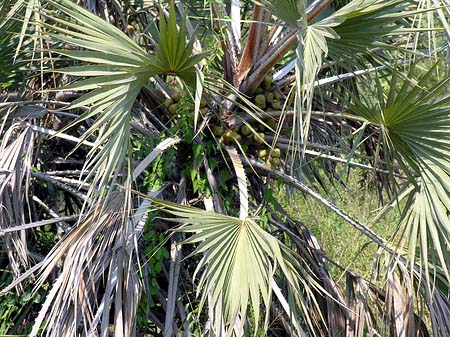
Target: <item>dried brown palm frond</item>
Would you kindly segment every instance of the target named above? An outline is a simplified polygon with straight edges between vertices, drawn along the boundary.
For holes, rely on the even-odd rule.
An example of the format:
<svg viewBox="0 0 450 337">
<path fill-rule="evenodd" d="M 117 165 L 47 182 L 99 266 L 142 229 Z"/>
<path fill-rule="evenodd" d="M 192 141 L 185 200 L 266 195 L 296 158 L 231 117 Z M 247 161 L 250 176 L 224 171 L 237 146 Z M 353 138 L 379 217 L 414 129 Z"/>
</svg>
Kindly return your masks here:
<svg viewBox="0 0 450 337">
<path fill-rule="evenodd" d="M 0 228 L 5 229 L 20 226 L 26 223 L 31 216 L 29 213 L 29 201 L 31 181 L 31 171 L 34 152 L 34 146 L 35 136 L 33 131 L 29 127 L 24 127 L 19 123 L 15 123 L 3 133 L 0 146 Z M 2 239 L 5 245 L 11 268 L 15 277 L 19 277 L 23 271 L 30 267 L 30 259 L 28 255 L 27 240 L 26 231 L 4 233 Z"/>
<path fill-rule="evenodd" d="M 37 335 L 42 328 L 47 336 L 74 335 L 107 335 L 110 329 L 110 317 L 113 317 L 115 336 L 132 336 L 135 329 L 135 319 L 140 290 L 136 252 L 136 243 L 142 234 L 149 202 L 144 199 L 132 217 L 129 217 L 126 192 L 113 192 L 111 200 L 107 204 L 97 206 L 87 214 L 79 219 L 78 223 L 52 250 L 38 267 L 41 271 L 39 278 L 35 285 L 35 290 L 47 282 L 51 283 L 51 288 L 36 320 L 31 335 Z M 134 175 L 139 176 L 146 167 L 163 151 L 180 141 L 169 138 L 156 147 L 135 169 Z M 56 271 L 60 272 L 56 280 L 52 281 L 51 276 Z M 158 192 L 148 194 L 152 197 L 156 197 Z M 38 223 L 34 225 L 44 225 L 44 223 Z"/>
<path fill-rule="evenodd" d="M 316 316 L 318 322 L 322 316 L 324 325 L 321 328 L 319 336 L 327 336 L 327 334 L 334 336 L 341 336 L 348 327 L 346 320 L 350 315 L 351 310 L 348 306 L 345 294 L 331 275 L 328 264 L 329 259 L 321 248 L 317 239 L 313 234 L 302 222 L 293 219 L 279 203 L 275 201 L 274 209 L 269 208 L 272 218 L 271 225 L 281 230 L 291 238 L 299 255 L 305 258 L 305 262 L 313 272 L 317 281 L 326 293 L 317 292 L 316 297 L 319 303 L 318 308 L 321 310 L 317 311 L 310 307 L 310 316 Z M 281 217 L 276 214 L 279 213 Z"/>
<path fill-rule="evenodd" d="M 347 273 L 346 282 L 346 297 L 348 308 L 348 313 L 346 331 L 346 336 L 352 337 L 375 336 L 383 332 L 379 330 L 377 323 L 377 315 L 374 315 L 374 299 L 377 306 L 378 302 L 378 298 L 377 294 L 374 290 L 373 285 L 361 278 Z M 375 305 L 375 311 L 377 308 Z"/>
<path fill-rule="evenodd" d="M 128 221 L 124 212 L 125 206 L 125 197 L 123 193 L 115 192 L 114 197 L 107 205 L 99 205 L 81 219 L 78 225 L 60 242 L 56 246 L 46 258 L 42 267 L 42 272 L 36 285 L 36 289 L 46 282 L 50 282 L 49 277 L 56 267 L 60 267 L 60 272 L 56 280 L 52 282 L 52 287 L 35 322 L 31 336 L 36 336 L 43 327 L 47 336 L 61 336 L 99 334 L 103 336 L 108 335 L 109 321 L 110 314 L 114 315 L 116 336 L 131 336 L 135 324 L 131 318 L 134 316 L 139 294 L 139 283 L 134 264 L 133 251 L 126 248 L 134 241 L 129 237 L 130 231 L 126 229 Z M 79 330 L 81 321 L 84 327 L 85 331 Z M 112 295 L 115 299 L 114 307 L 110 299 Z"/>
<path fill-rule="evenodd" d="M 430 336 L 427 325 L 431 324 L 432 328 L 432 336 L 437 337 L 444 337 L 450 335 L 450 323 L 447 318 L 450 317 L 450 309 L 449 288 L 445 281 L 445 274 L 439 270 L 436 273 L 436 280 L 435 284 L 430 284 L 428 276 L 425 271 L 417 267 L 411 272 L 410 267 L 403 261 L 398 260 L 386 259 L 388 265 L 383 268 L 387 269 L 387 273 L 383 272 L 379 273 L 379 277 L 386 279 L 385 290 L 386 297 L 384 301 L 386 305 L 386 317 L 388 321 L 391 332 L 401 335 L 403 331 L 409 336 Z M 381 261 L 379 266 L 384 266 Z"/>
</svg>

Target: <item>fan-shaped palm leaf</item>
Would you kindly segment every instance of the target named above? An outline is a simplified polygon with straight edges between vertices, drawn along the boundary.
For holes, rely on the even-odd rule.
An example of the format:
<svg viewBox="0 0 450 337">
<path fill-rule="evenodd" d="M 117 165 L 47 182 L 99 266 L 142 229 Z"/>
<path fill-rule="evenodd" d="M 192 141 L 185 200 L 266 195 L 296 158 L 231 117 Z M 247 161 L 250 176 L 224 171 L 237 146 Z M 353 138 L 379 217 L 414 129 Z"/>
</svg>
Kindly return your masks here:
<svg viewBox="0 0 450 337">
<path fill-rule="evenodd" d="M 393 0 L 388 1 L 372 0 L 360 0 L 353 1 L 329 17 L 318 23 L 322 26 L 332 27 L 339 38 L 328 40 L 329 55 L 333 60 L 338 61 L 344 59 L 348 62 L 355 59 L 355 55 L 361 55 L 366 54 L 369 48 L 383 45 L 388 49 L 388 44 L 383 43 L 387 37 L 391 38 L 396 35 L 406 34 L 410 31 L 407 18 L 412 19 L 417 12 L 410 8 L 411 4 L 405 1 Z M 349 64 L 355 63 L 354 61 Z"/>
<path fill-rule="evenodd" d="M 47 2 L 50 6 L 44 12 L 55 24 L 41 24 L 50 30 L 49 39 L 62 42 L 67 45 L 75 46 L 81 49 L 53 49 L 52 51 L 75 60 L 94 64 L 68 67 L 56 71 L 81 78 L 92 77 L 87 79 L 82 79 L 66 86 L 62 90 L 91 91 L 71 103 L 71 109 L 87 105 L 92 105 L 91 109 L 73 122 L 69 127 L 84 120 L 96 117 L 95 121 L 83 136 L 83 140 L 98 134 L 95 145 L 89 154 L 86 169 L 90 169 L 90 173 L 86 179 L 93 177 L 94 179 L 90 195 L 101 196 L 108 182 L 116 180 L 125 162 L 128 151 L 130 111 L 139 92 L 152 76 L 164 73 L 174 73 L 187 80 L 191 80 L 191 74 L 195 74 L 193 66 L 202 56 L 191 57 L 192 43 L 186 45 L 185 39 L 186 35 L 184 26 L 177 32 L 175 12 L 172 4 L 168 23 L 161 17 L 160 36 L 154 38 L 161 43 L 156 48 L 155 55 L 150 55 L 119 29 L 107 23 L 95 15 L 67 0 L 52 0 Z"/>
<path fill-rule="evenodd" d="M 271 13 L 286 23 L 291 27 L 295 28 L 298 27 L 298 22 L 302 17 L 305 13 L 306 4 L 304 3 L 307 1 L 287 0 L 262 0 L 261 3 L 265 6 L 269 13 Z"/>
<path fill-rule="evenodd" d="M 134 315 L 129 315 L 125 311 L 134 310 L 138 290 L 133 268 L 128 269 L 126 263 L 120 265 L 117 261 L 122 258 L 121 254 L 128 254 L 113 247 L 119 242 L 123 242 L 124 220 L 123 214 L 124 208 L 124 195 L 119 192 L 114 192 L 114 199 L 104 207 L 100 204 L 83 218 L 78 226 L 71 231 L 66 237 L 55 246 L 43 262 L 40 277 L 35 285 L 36 289 L 42 285 L 60 261 L 64 256 L 64 265 L 57 279 L 53 282 L 52 287 L 36 319 L 30 336 L 36 336 L 43 327 L 47 336 L 75 335 L 81 318 L 86 329 L 90 329 L 97 334 L 97 322 L 102 321 L 102 330 L 101 335 L 107 335 L 110 308 L 111 304 L 110 298 L 114 293 L 114 287 L 117 282 L 121 285 L 115 290 L 131 302 L 123 303 L 117 299 L 115 305 L 118 310 L 124 311 L 123 320 L 116 320 L 115 336 L 132 336 Z M 103 303 L 99 304 L 96 295 L 98 283 L 105 280 L 105 271 L 110 275 L 106 279 L 107 288 L 104 295 Z M 117 279 L 125 271 L 131 279 L 126 283 Z M 131 288 L 132 295 L 127 294 L 127 287 Z M 101 240 L 101 238 L 106 236 L 109 240 Z M 121 329 L 122 324 L 128 327 Z"/>
<path fill-rule="evenodd" d="M 408 11 L 410 4 L 406 2 L 397 0 L 386 1 L 376 0 L 356 0 L 351 2 L 332 15 L 318 22 L 309 24 L 303 21 L 299 35 L 299 45 L 297 49 L 296 79 L 298 99 L 296 109 L 299 113 L 294 114 L 294 127 L 296 131 L 293 135 L 298 143 L 305 143 L 308 137 L 310 116 L 314 92 L 314 85 L 317 75 L 323 64 L 324 57 L 328 57 L 332 60 L 351 69 L 357 69 L 358 65 L 366 65 L 366 56 L 369 48 L 382 45 L 383 40 L 387 37 L 392 38 L 393 35 L 399 35 L 413 30 L 404 28 L 407 24 L 407 18 L 412 18 L 417 11 Z M 294 148 L 295 153 L 301 149 Z"/>
<path fill-rule="evenodd" d="M 450 134 L 449 130 L 450 98 L 448 91 L 449 77 L 431 89 L 427 89 L 428 83 L 432 80 L 435 69 L 431 70 L 416 81 L 405 79 L 397 89 L 397 76 L 393 75 L 389 92 L 384 93 L 381 84 L 375 85 L 376 99 L 356 100 L 354 111 L 372 123 L 379 126 L 383 145 L 392 154 L 408 175 L 410 184 L 414 186 L 411 191 L 407 205 L 407 210 L 402 222 L 409 246 L 411 260 L 414 261 L 417 244 L 420 248 L 422 265 L 428 272 L 429 262 L 436 265 L 450 281 L 450 255 L 449 251 L 450 243 L 450 222 L 447 215 L 450 210 Z"/>
<path fill-rule="evenodd" d="M 96 174 L 94 178 L 94 186 L 98 186 L 100 193 L 110 179 L 116 180 L 118 172 L 122 168 L 128 149 L 130 110 L 140 90 L 150 77 L 156 75 L 160 70 L 154 63 L 154 59 L 117 28 L 107 24 L 95 15 L 68 1 L 48 1 L 54 7 L 44 12 L 55 21 L 56 25 L 44 24 L 49 30 L 57 34 L 50 34 L 50 38 L 83 48 L 80 50 L 54 50 L 59 54 L 85 62 L 97 63 L 91 66 L 78 66 L 61 69 L 59 71 L 73 76 L 92 77 L 68 85 L 61 90 L 93 90 L 71 103 L 71 108 L 92 104 L 92 108 L 74 122 L 78 123 L 91 117 L 98 117 L 96 121 L 84 135 L 83 141 L 100 130 L 94 147 L 90 152 L 86 168 L 92 168 L 91 173 Z"/>
<path fill-rule="evenodd" d="M 13 124 L 3 135 L 0 146 L 0 228 L 5 229 L 22 225 L 25 221 L 26 215 L 24 208 L 30 183 L 31 175 L 30 175 L 34 141 L 34 132 L 30 129 L 17 124 Z M 13 232 L 5 234 L 3 239 L 8 255 L 10 265 L 15 277 L 19 277 L 21 272 L 21 267 L 29 265 L 27 244 L 24 234 Z"/>
<path fill-rule="evenodd" d="M 16 49 L 15 58 L 17 57 L 25 39 L 25 35 L 30 25 L 32 15 L 36 22 L 40 22 L 41 19 L 39 11 L 41 8 L 41 4 L 40 0 L 23 0 L 15 1 L 5 0 L 0 6 L 0 33 L 11 24 L 11 22 L 17 19 L 19 13 L 24 10 L 24 14 L 20 16 L 22 21 L 21 32 L 18 43 L 16 45 Z M 32 25 L 35 29 L 35 42 L 37 41 L 37 37 L 41 35 L 39 25 Z"/>
<path fill-rule="evenodd" d="M 165 220 L 177 222 L 184 224 L 177 231 L 195 234 L 184 243 L 200 243 L 193 254 L 205 254 L 196 269 L 195 274 L 204 269 L 199 282 L 198 293 L 202 293 L 200 307 L 206 301 L 208 294 L 212 294 L 212 307 L 223 302 L 223 311 L 227 322 L 233 322 L 238 315 L 245 317 L 250 301 L 254 314 L 256 331 L 260 314 L 261 296 L 267 311 L 270 302 L 272 289 L 272 281 L 278 266 L 287 280 L 293 301 L 291 311 L 295 308 L 295 304 L 303 312 L 305 320 L 310 327 L 315 323 L 310 321 L 307 304 L 314 306 L 318 304 L 312 299 L 311 287 L 320 288 L 310 277 L 311 271 L 307 271 L 301 264 L 301 259 L 293 252 L 271 235 L 263 230 L 257 223 L 255 218 L 248 217 L 242 220 L 238 218 L 201 210 L 157 199 L 151 198 L 152 202 L 166 212 L 176 216 Z M 299 329 L 298 322 L 294 318 L 294 326 Z M 296 317 L 293 310 L 290 314 Z"/>
</svg>

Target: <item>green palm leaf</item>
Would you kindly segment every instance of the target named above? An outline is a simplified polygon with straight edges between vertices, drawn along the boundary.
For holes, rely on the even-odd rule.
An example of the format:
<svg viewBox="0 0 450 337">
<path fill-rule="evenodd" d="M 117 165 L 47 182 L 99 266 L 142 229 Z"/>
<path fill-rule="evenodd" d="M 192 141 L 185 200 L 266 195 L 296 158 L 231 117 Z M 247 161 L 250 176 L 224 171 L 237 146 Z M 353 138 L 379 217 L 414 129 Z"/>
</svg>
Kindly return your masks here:
<svg viewBox="0 0 450 337">
<path fill-rule="evenodd" d="M 177 29 L 176 15 L 173 0 L 170 0 L 169 19 L 165 18 L 162 10 L 160 11 L 159 30 L 159 35 L 155 36 L 155 60 L 157 65 L 166 72 L 176 74 L 188 84 L 194 85 L 196 77 L 194 66 L 203 59 L 205 54 L 192 55 L 195 40 L 193 36 L 188 43 L 187 40 L 186 24 L 187 16 L 187 11 L 185 11 L 181 22 L 179 33 Z"/>
<path fill-rule="evenodd" d="M 255 330 L 257 330 L 260 313 L 261 297 L 267 311 L 271 300 L 272 282 L 278 266 L 286 278 L 290 289 L 290 297 L 293 301 L 292 311 L 295 307 L 295 303 L 303 312 L 305 317 L 309 317 L 305 304 L 311 301 L 309 305 L 314 307 L 317 303 L 313 300 L 311 287 L 320 288 L 310 277 L 312 271 L 307 271 L 300 265 L 301 258 L 258 225 L 255 218 L 248 217 L 242 220 L 238 218 L 210 212 L 157 199 L 151 198 L 153 203 L 164 211 L 176 217 L 165 219 L 183 224 L 177 231 L 194 234 L 184 243 L 198 243 L 197 249 L 191 254 L 203 254 L 203 258 L 196 268 L 195 274 L 203 270 L 199 282 L 198 295 L 201 291 L 201 308 L 211 293 L 212 298 L 211 307 L 222 302 L 224 315 L 228 323 L 233 322 L 238 315 L 245 318 L 250 302 L 254 313 Z M 299 329 L 298 323 L 294 319 L 294 326 Z M 291 311 L 292 318 L 296 317 L 295 312 Z M 308 324 L 312 324 L 309 320 L 305 319 Z"/>
<path fill-rule="evenodd" d="M 32 16 L 36 22 L 40 22 L 41 19 L 39 11 L 41 8 L 41 2 L 38 0 L 20 0 L 16 1 L 4 0 L 0 6 L 0 35 L 2 32 L 2 30 L 7 29 L 11 22 L 17 19 L 23 10 L 24 14 L 21 17 L 22 24 L 21 29 L 21 33 L 19 36 L 19 40 L 16 46 L 16 52 L 14 58 L 17 57 L 25 39 L 27 31 L 29 27 Z M 35 25 L 35 37 L 42 35 L 42 32 L 39 31 L 40 28 L 39 25 Z M 41 38 L 35 38 L 35 44 Z"/>
<path fill-rule="evenodd" d="M 79 61 L 97 63 L 93 66 L 78 66 L 60 69 L 59 72 L 74 76 L 93 77 L 69 84 L 61 90 L 93 90 L 72 102 L 71 107 L 75 108 L 86 105 L 92 105 L 91 109 L 82 115 L 68 127 L 87 119 L 97 117 L 96 121 L 86 132 L 81 139 L 85 140 L 98 133 L 95 145 L 89 154 L 86 169 L 91 169 L 88 178 L 94 176 L 93 186 L 98 186 L 99 196 L 104 192 L 107 182 L 116 180 L 118 173 L 122 170 L 128 150 L 130 113 L 134 101 L 140 90 L 147 82 L 150 77 L 155 75 L 161 71 L 154 63 L 154 59 L 117 28 L 107 24 L 97 16 L 67 0 L 47 2 L 54 8 L 48 9 L 44 12 L 55 21 L 55 25 L 43 24 L 48 30 L 55 33 L 48 35 L 51 39 L 60 41 L 66 44 L 80 47 L 82 50 L 53 50 L 60 54 Z M 89 194 L 94 195 L 94 187 Z M 55 14 L 55 9 L 60 12 Z"/>
<path fill-rule="evenodd" d="M 380 128 L 382 143 L 386 150 L 392 153 L 398 162 L 408 175 L 408 183 L 413 186 L 406 206 L 407 210 L 401 224 L 405 231 L 405 236 L 408 243 L 411 261 L 415 261 L 416 247 L 420 247 L 421 264 L 428 271 L 428 263 L 434 264 L 450 281 L 450 222 L 448 215 L 450 208 L 450 98 L 448 91 L 449 77 L 438 83 L 431 89 L 427 89 L 437 69 L 433 68 L 416 81 L 408 80 L 403 80 L 402 85 L 397 87 L 397 75 L 392 75 L 390 90 L 385 93 L 378 79 L 375 85 L 376 99 L 357 100 L 352 108 L 355 112 Z"/>
<path fill-rule="evenodd" d="M 339 38 L 328 40 L 329 56 L 334 60 L 354 60 L 355 56 L 366 54 L 369 48 L 380 46 L 388 48 L 388 44 L 383 42 L 387 37 L 392 38 L 392 36 L 404 34 L 410 31 L 407 18 L 412 18 L 416 12 L 407 10 L 411 4 L 406 1 L 394 0 L 387 1 L 377 0 L 359 0 L 353 1 L 330 17 L 323 20 L 319 24 L 325 26 L 332 27 Z"/>
<path fill-rule="evenodd" d="M 384 1 L 380 0 L 354 0 L 332 15 L 318 22 L 310 23 L 302 22 L 301 31 L 299 35 L 300 42 L 297 51 L 297 60 L 296 74 L 298 103 L 296 107 L 301 113 L 295 114 L 294 122 L 297 131 L 294 135 L 298 143 L 305 143 L 308 137 L 310 116 L 315 89 L 314 84 L 318 73 L 323 65 L 323 59 L 327 57 L 333 61 L 353 69 L 365 64 L 369 48 L 382 45 L 383 39 L 411 31 L 403 28 L 407 23 L 406 19 L 415 13 L 406 10 L 410 4 L 399 0 Z M 303 149 L 293 148 L 294 153 L 301 153 Z"/>
<path fill-rule="evenodd" d="M 89 154 L 86 168 L 91 171 L 87 178 L 94 178 L 90 195 L 101 196 L 109 182 L 114 183 L 125 164 L 129 148 L 129 134 L 130 111 L 139 92 L 152 76 L 164 73 L 173 73 L 188 81 L 192 81 L 191 74 L 195 77 L 194 64 L 200 60 L 201 56 L 191 56 L 192 43 L 185 45 L 186 32 L 183 24 L 179 34 L 176 27 L 176 17 L 172 3 L 168 25 L 163 17 L 161 21 L 160 36 L 154 38 L 161 43 L 156 48 L 155 55 L 150 55 L 119 29 L 107 23 L 92 13 L 67 0 L 51 0 L 47 2 L 51 7 L 43 11 L 54 24 L 46 23 L 41 24 L 49 30 L 49 39 L 71 46 L 76 46 L 78 49 L 53 49 L 52 51 L 74 60 L 81 61 L 83 65 L 64 68 L 55 71 L 82 78 L 58 90 L 90 91 L 71 103 L 70 108 L 77 108 L 91 104 L 91 108 L 66 128 L 68 128 L 87 119 L 97 118 L 81 139 L 83 140 L 96 135 L 95 145 Z M 83 63 L 93 63 L 87 66 Z M 91 198 L 92 204 L 96 198 Z"/>
<path fill-rule="evenodd" d="M 289 26 L 294 28 L 298 26 L 298 22 L 302 17 L 306 5 L 304 0 L 299 1 L 295 0 L 262 0 L 261 2 L 266 8 L 269 13 L 271 13 L 288 24 Z"/>
<path fill-rule="evenodd" d="M 318 22 L 308 25 L 305 35 L 303 82 L 310 88 L 319 69 L 322 65 L 322 57 L 326 56 L 337 62 L 346 66 L 361 64 L 365 60 L 364 56 L 371 47 L 383 45 L 383 38 L 408 33 L 409 29 L 404 28 L 408 24 L 406 19 L 411 17 L 417 12 L 405 10 L 411 5 L 406 1 L 394 0 L 388 1 L 376 0 L 354 0 L 332 15 Z"/>
</svg>

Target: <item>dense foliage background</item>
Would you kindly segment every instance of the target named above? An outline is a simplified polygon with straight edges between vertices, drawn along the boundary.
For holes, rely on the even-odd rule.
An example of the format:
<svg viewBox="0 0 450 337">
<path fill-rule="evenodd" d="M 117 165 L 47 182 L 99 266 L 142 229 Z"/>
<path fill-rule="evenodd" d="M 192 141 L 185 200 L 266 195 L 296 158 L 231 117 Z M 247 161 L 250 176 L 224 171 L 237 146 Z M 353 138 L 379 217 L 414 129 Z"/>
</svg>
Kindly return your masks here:
<svg viewBox="0 0 450 337">
<path fill-rule="evenodd" d="M 449 1 L 352 0 L 171 1 L 133 0 L 2 0 L 0 7 L 0 236 L 2 247 L 0 254 L 0 334 L 40 336 L 251 336 L 450 336 L 450 170 Z"/>
</svg>

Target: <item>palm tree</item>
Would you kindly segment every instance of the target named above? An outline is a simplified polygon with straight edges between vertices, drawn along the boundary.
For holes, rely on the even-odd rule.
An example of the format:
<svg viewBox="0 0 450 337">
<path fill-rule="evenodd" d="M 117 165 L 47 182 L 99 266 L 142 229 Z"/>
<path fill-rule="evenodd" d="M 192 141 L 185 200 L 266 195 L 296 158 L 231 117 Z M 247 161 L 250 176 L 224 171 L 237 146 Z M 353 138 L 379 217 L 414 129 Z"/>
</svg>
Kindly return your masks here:
<svg viewBox="0 0 450 337">
<path fill-rule="evenodd" d="M 0 63 L 1 84 L 0 230 L 14 280 L 3 292 L 32 285 L 35 291 L 46 291 L 29 335 L 65 336 L 94 335 L 134 336 L 139 327 L 164 336 L 208 333 L 212 335 L 275 334 L 277 329 L 303 336 L 449 336 L 450 243 L 449 160 L 448 118 L 450 109 L 448 57 L 450 36 L 448 0 L 430 2 L 389 0 L 309 1 L 290 0 L 183 2 L 119 1 L 22 0 L 0 4 L 0 33 L 9 34 L 7 39 L 0 39 L 0 55 L 10 55 Z M 376 279 L 368 280 L 346 269 L 345 292 L 332 276 L 327 265 L 337 263 L 325 255 L 306 223 L 293 217 L 265 192 L 274 179 L 327 207 L 379 247 Z M 394 238 L 384 238 L 331 202 L 324 191 L 313 187 L 325 177 L 341 181 L 340 172 L 351 170 L 366 172 L 389 199 L 379 216 L 396 207 L 403 211 Z M 50 224 L 53 244 L 39 252 L 35 241 Z"/>
</svg>

